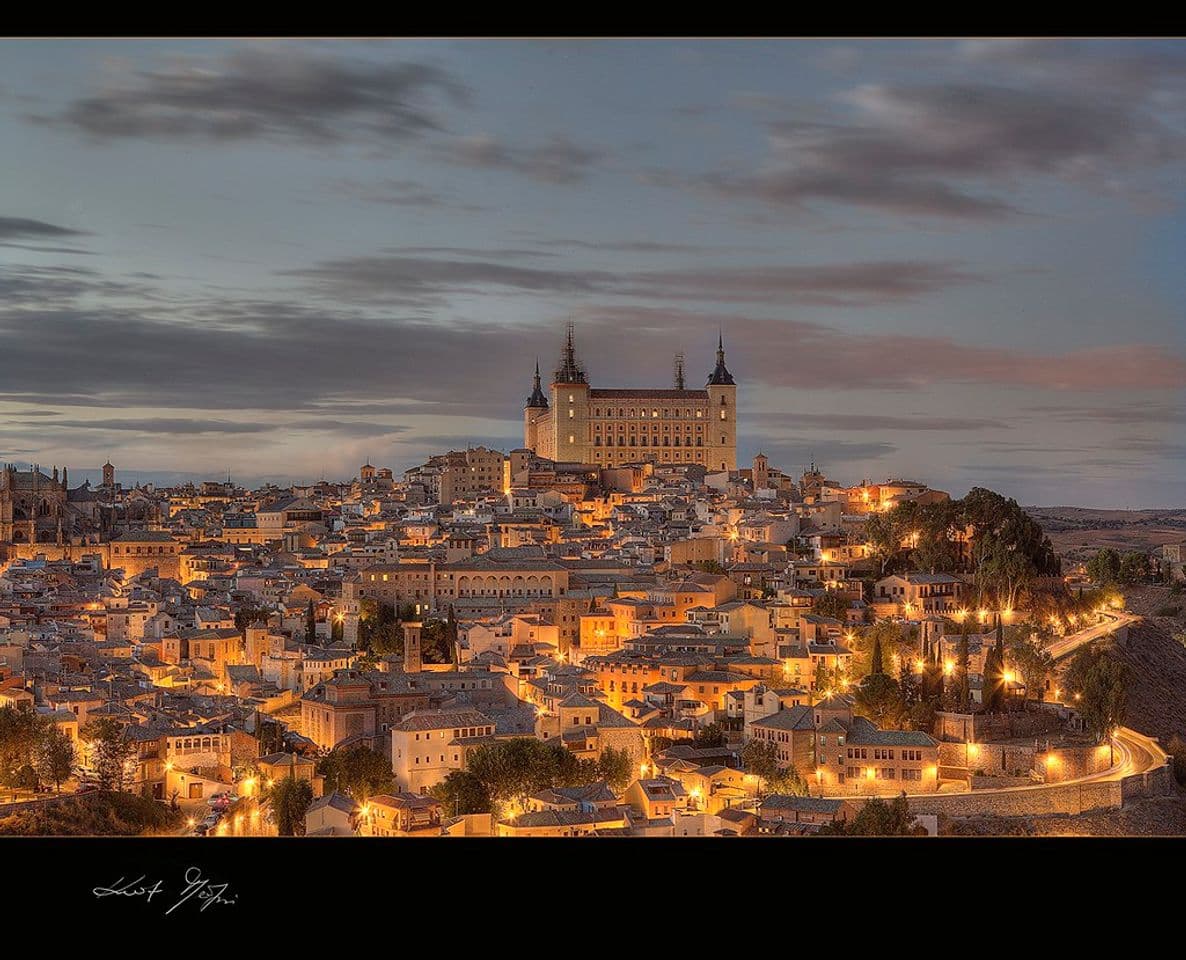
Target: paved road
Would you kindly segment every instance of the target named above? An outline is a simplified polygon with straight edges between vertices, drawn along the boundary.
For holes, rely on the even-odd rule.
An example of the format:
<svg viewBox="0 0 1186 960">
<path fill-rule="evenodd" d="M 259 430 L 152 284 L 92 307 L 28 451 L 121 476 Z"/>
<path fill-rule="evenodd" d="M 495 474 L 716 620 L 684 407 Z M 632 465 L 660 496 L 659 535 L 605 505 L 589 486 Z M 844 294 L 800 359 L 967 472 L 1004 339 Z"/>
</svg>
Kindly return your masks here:
<svg viewBox="0 0 1186 960">
<path fill-rule="evenodd" d="M 1068 635 L 1049 645 L 1047 649 L 1055 661 L 1065 657 L 1087 644 L 1103 637 L 1123 627 L 1139 621 L 1141 617 L 1127 612 L 1118 614 L 1105 614 L 1104 622 Z"/>
</svg>

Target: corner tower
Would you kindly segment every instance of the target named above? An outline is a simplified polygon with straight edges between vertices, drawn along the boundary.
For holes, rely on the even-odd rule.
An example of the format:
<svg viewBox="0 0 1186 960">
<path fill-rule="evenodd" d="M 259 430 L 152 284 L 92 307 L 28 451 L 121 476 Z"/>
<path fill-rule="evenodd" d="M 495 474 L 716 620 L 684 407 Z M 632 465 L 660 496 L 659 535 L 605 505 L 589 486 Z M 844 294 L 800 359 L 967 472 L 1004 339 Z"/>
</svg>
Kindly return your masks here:
<svg viewBox="0 0 1186 960">
<path fill-rule="evenodd" d="M 542 390 L 538 359 L 535 368 L 532 394 L 527 399 L 524 410 L 524 447 L 538 453 L 539 436 L 543 422 L 548 419 L 549 403 L 547 397 Z"/>
<path fill-rule="evenodd" d="M 719 337 L 715 368 L 709 375 L 706 386 L 709 400 L 709 424 L 706 428 L 707 468 L 709 472 L 737 470 L 736 451 L 736 387 L 734 379 L 726 367 L 722 333 Z"/>
</svg>

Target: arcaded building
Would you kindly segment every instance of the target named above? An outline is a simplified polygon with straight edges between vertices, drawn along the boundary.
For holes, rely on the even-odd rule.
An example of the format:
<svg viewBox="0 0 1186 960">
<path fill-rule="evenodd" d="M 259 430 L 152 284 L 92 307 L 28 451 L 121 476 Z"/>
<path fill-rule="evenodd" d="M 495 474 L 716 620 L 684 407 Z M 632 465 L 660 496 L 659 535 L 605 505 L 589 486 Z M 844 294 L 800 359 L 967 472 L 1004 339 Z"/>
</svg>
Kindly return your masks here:
<svg viewBox="0 0 1186 960">
<path fill-rule="evenodd" d="M 736 470 L 736 384 L 726 366 L 723 338 L 718 343 L 716 363 L 703 389 L 685 389 L 681 357 L 677 359 L 672 389 L 623 389 L 591 387 L 583 367 L 576 360 L 573 331 L 570 324 L 559 368 L 555 371 L 548 394 L 543 391 L 537 363 L 533 389 L 524 410 L 524 447 L 549 460 L 610 466 L 647 461 L 658 463 L 695 463 L 711 471 Z"/>
</svg>

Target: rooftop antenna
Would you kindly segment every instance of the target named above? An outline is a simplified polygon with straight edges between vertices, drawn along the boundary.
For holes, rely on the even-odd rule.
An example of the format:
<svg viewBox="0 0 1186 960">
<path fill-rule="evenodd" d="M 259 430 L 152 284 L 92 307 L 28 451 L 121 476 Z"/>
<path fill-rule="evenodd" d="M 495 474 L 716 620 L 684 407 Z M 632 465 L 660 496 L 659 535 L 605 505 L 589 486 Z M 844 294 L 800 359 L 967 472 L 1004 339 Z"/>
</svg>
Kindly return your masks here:
<svg viewBox="0 0 1186 960">
<path fill-rule="evenodd" d="M 674 385 L 675 389 L 681 391 L 685 390 L 684 363 L 684 354 L 681 352 L 677 352 L 674 357 Z"/>
</svg>

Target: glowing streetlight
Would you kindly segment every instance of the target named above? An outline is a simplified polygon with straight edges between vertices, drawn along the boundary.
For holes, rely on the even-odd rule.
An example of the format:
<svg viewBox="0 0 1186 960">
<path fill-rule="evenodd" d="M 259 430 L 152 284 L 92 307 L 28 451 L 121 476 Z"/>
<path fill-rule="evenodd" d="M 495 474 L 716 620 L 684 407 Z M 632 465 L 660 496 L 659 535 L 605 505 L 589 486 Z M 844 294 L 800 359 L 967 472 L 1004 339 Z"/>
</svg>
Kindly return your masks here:
<svg viewBox="0 0 1186 960">
<path fill-rule="evenodd" d="M 945 676 L 949 676 L 953 673 L 954 665 L 951 660 L 945 660 L 943 668 Z"/>
<path fill-rule="evenodd" d="M 925 666 L 925 662 L 920 658 L 916 659 L 914 664 L 915 672 L 920 673 L 924 672 Z"/>
</svg>

